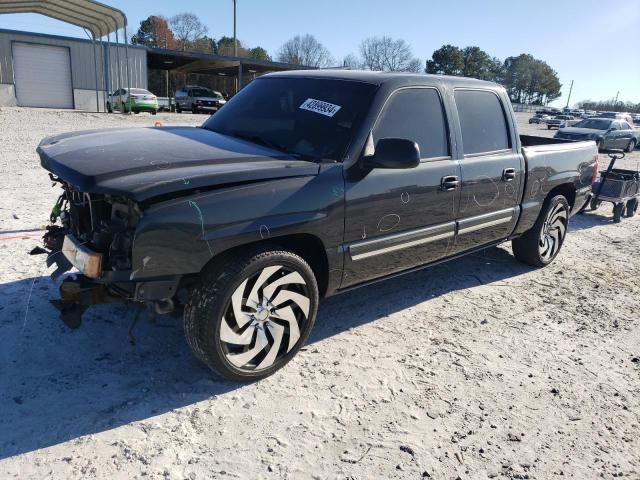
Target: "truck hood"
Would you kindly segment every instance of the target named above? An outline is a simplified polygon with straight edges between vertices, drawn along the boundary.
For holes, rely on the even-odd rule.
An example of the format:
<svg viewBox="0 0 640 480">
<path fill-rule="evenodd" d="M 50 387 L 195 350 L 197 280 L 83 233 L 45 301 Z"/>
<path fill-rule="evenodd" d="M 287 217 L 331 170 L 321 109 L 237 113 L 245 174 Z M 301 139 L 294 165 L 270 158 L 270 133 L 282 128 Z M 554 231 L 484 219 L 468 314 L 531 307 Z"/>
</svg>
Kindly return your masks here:
<svg viewBox="0 0 640 480">
<path fill-rule="evenodd" d="M 43 167 L 82 192 L 121 195 L 137 201 L 144 201 L 157 196 L 183 191 L 213 187 L 223 185 L 298 176 L 316 175 L 320 169 L 317 163 L 297 159 L 284 153 L 249 142 L 195 127 L 138 128 L 97 130 L 68 133 L 43 139 L 37 150 Z"/>
</svg>

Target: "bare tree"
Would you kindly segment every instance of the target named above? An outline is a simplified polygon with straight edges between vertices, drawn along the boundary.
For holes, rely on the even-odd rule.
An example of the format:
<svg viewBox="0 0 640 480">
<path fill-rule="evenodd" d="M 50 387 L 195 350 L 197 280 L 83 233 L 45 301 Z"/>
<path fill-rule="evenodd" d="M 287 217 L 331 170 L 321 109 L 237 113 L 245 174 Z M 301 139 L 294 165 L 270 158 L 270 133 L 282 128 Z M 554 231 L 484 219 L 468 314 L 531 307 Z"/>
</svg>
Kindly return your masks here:
<svg viewBox="0 0 640 480">
<path fill-rule="evenodd" d="M 400 39 L 395 40 L 390 37 L 384 36 L 382 37 L 370 37 L 364 40 L 360 46 L 360 51 L 363 61 L 364 67 L 371 70 L 419 72 L 422 68 L 422 62 L 413 56 L 411 48 L 404 40 Z"/>
<path fill-rule="evenodd" d="M 297 35 L 282 45 L 277 55 L 277 59 L 282 62 L 322 68 L 332 65 L 334 61 L 329 51 L 312 35 L 307 34 L 303 36 Z"/>
<path fill-rule="evenodd" d="M 184 52 L 188 46 L 205 35 L 209 29 L 202 23 L 197 15 L 187 12 L 174 15 L 170 20 L 170 24 L 175 37 L 181 48 Z"/>
<path fill-rule="evenodd" d="M 352 53 L 350 53 L 344 57 L 342 62 L 342 66 L 345 68 L 350 69 L 358 69 L 362 68 L 362 63 L 359 57 Z"/>
</svg>

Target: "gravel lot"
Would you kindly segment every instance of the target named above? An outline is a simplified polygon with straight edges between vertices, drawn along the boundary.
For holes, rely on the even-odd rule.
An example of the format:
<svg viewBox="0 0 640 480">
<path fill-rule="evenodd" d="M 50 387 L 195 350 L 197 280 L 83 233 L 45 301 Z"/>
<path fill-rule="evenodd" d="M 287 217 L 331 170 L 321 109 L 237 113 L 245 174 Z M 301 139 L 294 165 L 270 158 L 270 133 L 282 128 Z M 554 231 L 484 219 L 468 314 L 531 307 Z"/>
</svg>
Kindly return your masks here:
<svg viewBox="0 0 640 480">
<path fill-rule="evenodd" d="M 561 256 L 549 267 L 537 271 L 515 262 L 507 245 L 416 273 L 328 299 L 322 303 L 316 327 L 306 348 L 282 371 L 262 382 L 242 385 L 218 381 L 189 353 L 179 320 L 144 314 L 134 331 L 135 346 L 127 338 L 134 312 L 121 306 L 101 306 L 90 309 L 80 330 L 71 331 L 62 325 L 48 300 L 57 294 L 41 257 L 28 256 L 58 194 L 39 165 L 35 147 L 44 136 L 71 130 L 125 126 L 149 126 L 155 123 L 199 125 L 205 116 L 168 114 L 124 116 L 4 107 L 0 112 L 0 170 L 3 178 L 0 215 L 0 478 L 123 478 L 201 479 L 205 478 L 368 479 L 585 478 L 640 477 L 640 288 L 637 278 L 640 267 L 640 216 L 613 224 L 609 204 L 573 219 Z M 553 135 L 544 128 L 525 123 L 529 115 L 518 114 L 523 133 Z M 640 162 L 638 149 L 621 164 L 634 169 Z"/>
</svg>

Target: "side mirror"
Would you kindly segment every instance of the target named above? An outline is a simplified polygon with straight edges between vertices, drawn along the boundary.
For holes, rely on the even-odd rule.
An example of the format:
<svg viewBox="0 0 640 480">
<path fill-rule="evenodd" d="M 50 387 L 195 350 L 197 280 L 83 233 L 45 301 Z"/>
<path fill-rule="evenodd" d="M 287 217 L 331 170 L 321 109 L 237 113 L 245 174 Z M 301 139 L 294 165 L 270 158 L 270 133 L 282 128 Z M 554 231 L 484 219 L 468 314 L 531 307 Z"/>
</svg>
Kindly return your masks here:
<svg viewBox="0 0 640 480">
<path fill-rule="evenodd" d="M 420 162 L 420 153 L 418 144 L 412 140 L 397 138 L 383 138 L 378 141 L 375 147 L 375 154 L 363 157 L 363 166 L 367 168 L 404 169 L 414 168 L 418 166 Z"/>
</svg>

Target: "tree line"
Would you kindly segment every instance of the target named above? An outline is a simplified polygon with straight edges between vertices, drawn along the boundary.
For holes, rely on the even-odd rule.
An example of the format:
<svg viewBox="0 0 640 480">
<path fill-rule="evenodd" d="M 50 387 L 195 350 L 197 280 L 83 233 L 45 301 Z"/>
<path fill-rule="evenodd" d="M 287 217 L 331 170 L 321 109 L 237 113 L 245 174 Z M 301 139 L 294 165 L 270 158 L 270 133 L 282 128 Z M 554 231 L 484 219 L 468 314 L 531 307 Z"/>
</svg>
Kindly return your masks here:
<svg viewBox="0 0 640 480">
<path fill-rule="evenodd" d="M 600 101 L 584 100 L 577 103 L 578 107 L 586 110 L 605 111 L 625 112 L 640 113 L 640 103 L 635 104 L 632 102 L 627 102 L 612 100 Z"/>
<path fill-rule="evenodd" d="M 414 72 L 471 77 L 503 84 L 513 102 L 545 105 L 560 97 L 561 84 L 556 72 L 545 62 L 528 54 L 508 57 L 503 61 L 489 54 L 476 46 L 459 47 L 447 44 L 434 51 L 430 59 L 424 62 L 413 55 L 412 47 L 402 39 L 395 39 L 388 36 L 374 36 L 364 39 L 360 44 L 357 53 L 351 53 L 338 62 L 326 47 L 312 35 L 295 35 L 281 46 L 273 59 L 266 50 L 259 46 L 252 47 L 239 40 L 237 44 L 237 56 L 262 60 L 276 60 L 281 62 L 320 68 L 340 66 L 355 69 Z M 184 12 L 167 19 L 159 15 L 153 15 L 142 21 L 138 30 L 132 37 L 132 43 L 153 47 L 229 55 L 234 55 L 234 39 L 224 35 L 217 39 L 209 36 L 208 29 L 194 13 Z M 150 75 L 150 87 L 159 81 L 159 73 Z M 155 87 L 159 92 L 165 89 Z"/>
</svg>

